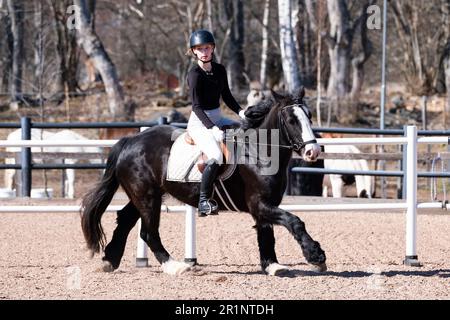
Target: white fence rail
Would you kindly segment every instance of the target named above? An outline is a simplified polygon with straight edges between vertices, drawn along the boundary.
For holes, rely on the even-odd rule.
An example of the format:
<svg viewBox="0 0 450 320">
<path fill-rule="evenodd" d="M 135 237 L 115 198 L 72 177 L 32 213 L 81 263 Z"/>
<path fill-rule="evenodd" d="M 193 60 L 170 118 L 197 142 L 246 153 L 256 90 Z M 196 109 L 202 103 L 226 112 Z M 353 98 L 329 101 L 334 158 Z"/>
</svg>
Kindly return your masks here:
<svg viewBox="0 0 450 320">
<path fill-rule="evenodd" d="M 119 140 L 72 140 L 74 141 L 60 140 L 47 141 L 45 140 L 18 140 L 14 141 L 4 140 L 0 140 L 0 147 L 110 147 L 114 145 Z"/>
</svg>

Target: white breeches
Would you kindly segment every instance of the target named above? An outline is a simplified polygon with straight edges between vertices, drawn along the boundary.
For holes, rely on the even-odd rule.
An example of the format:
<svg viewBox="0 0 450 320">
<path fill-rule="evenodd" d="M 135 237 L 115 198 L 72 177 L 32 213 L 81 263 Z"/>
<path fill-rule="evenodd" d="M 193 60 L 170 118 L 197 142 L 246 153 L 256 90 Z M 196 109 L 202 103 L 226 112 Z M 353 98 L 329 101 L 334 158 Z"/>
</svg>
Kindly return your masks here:
<svg viewBox="0 0 450 320">
<path fill-rule="evenodd" d="M 201 121 L 195 114 L 194 112 L 191 112 L 187 128 L 189 134 L 192 138 L 201 151 L 207 156 L 208 160 L 214 159 L 217 163 L 222 164 L 223 160 L 223 155 L 219 143 L 215 139 L 212 133 L 212 131 L 206 128 Z M 205 110 L 205 112 L 211 121 L 220 128 L 224 125 L 236 123 L 234 121 L 221 116 L 220 107 L 212 110 Z"/>
<path fill-rule="evenodd" d="M 207 156 L 208 160 L 214 159 L 217 163 L 222 164 L 222 158 L 223 156 L 219 144 L 215 139 L 211 131 L 205 127 L 203 128 L 188 129 L 189 134 L 192 138 L 201 151 Z"/>
</svg>

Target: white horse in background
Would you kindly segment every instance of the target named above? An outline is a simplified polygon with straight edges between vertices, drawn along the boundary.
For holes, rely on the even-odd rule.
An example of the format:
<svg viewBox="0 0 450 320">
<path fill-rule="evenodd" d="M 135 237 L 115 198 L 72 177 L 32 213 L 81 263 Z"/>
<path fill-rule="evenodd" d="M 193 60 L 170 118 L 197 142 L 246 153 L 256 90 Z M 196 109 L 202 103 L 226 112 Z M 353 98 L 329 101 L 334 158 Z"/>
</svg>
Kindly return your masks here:
<svg viewBox="0 0 450 320">
<path fill-rule="evenodd" d="M 260 83 L 256 81 L 252 81 L 250 84 L 249 92 L 246 99 L 247 104 L 247 108 L 249 106 L 253 106 L 262 101 L 270 99 L 272 95 L 270 90 L 263 90 L 261 85 Z"/>
<path fill-rule="evenodd" d="M 64 130 L 56 132 L 52 132 L 40 129 L 34 128 L 31 131 L 31 140 L 62 141 L 84 140 L 88 140 L 86 137 L 71 130 Z M 31 150 L 32 154 L 41 152 L 52 153 L 101 153 L 102 149 L 98 147 L 32 147 Z M 64 196 L 68 198 L 74 198 L 75 170 L 73 169 L 65 169 L 66 178 L 65 181 L 65 192 Z M 13 190 L 14 186 L 14 177 L 16 169 L 7 169 L 5 172 L 5 187 L 10 190 Z M 8 135 L 7 140 L 12 141 L 16 141 L 21 140 L 21 128 L 12 132 Z M 5 149 L 8 152 L 21 152 L 21 147 L 9 147 Z M 5 158 L 5 164 L 15 164 L 15 158 Z M 77 162 L 77 159 L 64 159 L 64 163 L 73 164 Z M 90 163 L 101 163 L 101 159 L 90 159 Z M 32 159 L 34 163 L 42 163 L 42 159 L 36 160 Z M 62 160 L 58 159 L 51 162 L 54 162 L 62 163 Z"/>
<path fill-rule="evenodd" d="M 324 168 L 332 170 L 336 169 L 343 170 L 349 170 L 368 171 L 369 168 L 367 160 L 361 159 L 324 159 Z M 355 175 L 356 188 L 358 197 L 372 198 L 373 190 L 373 177 L 365 175 Z M 345 179 L 343 179 L 343 175 L 333 174 L 329 174 L 329 180 L 331 184 L 333 198 L 339 198 L 344 196 L 343 191 L 345 183 Z M 359 149 L 353 145 L 325 145 L 325 153 L 344 153 L 348 154 L 355 153 L 362 153 Z M 326 185 L 327 179 L 324 179 L 323 197 L 328 197 L 328 186 Z"/>
<path fill-rule="evenodd" d="M 255 105 L 260 102 L 268 99 L 272 96 L 270 91 L 266 90 L 251 89 L 246 99 L 247 101 L 247 106 L 251 106 Z"/>
</svg>

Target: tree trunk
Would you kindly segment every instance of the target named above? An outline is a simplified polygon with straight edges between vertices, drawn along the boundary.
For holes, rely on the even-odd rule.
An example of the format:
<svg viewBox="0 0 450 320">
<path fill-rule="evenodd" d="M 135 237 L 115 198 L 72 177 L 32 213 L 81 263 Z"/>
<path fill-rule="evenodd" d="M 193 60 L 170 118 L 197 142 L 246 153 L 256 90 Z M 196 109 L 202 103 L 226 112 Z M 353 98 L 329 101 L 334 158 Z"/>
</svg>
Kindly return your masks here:
<svg viewBox="0 0 450 320">
<path fill-rule="evenodd" d="M 352 40 L 352 34 L 349 23 L 350 18 L 346 2 L 345 0 L 327 0 L 328 15 L 330 24 L 330 33 L 328 39 L 328 49 L 331 67 L 327 91 L 328 97 L 333 97 L 339 99 L 344 97 L 347 95 L 349 87 L 349 76 Z"/>
<path fill-rule="evenodd" d="M 6 39 L 0 43 L 4 46 L 0 52 L 0 66 L 2 71 L 1 74 L 0 92 L 9 92 L 10 87 L 9 89 L 11 71 L 12 61 L 13 39 L 11 29 L 11 23 L 9 15 L 5 13 L 0 13 L 0 26 L 3 26 L 4 30 L 3 31 L 6 35 Z"/>
<path fill-rule="evenodd" d="M 446 104 L 445 111 L 444 110 L 446 116 L 444 118 L 446 122 L 444 123 L 444 127 L 447 128 L 450 126 L 448 119 L 450 118 L 450 0 L 447 0 L 442 2 L 443 21 L 446 28 L 444 32 L 444 35 L 447 40 L 443 55 L 442 64 L 444 69 L 445 79 L 445 86 L 447 94 Z"/>
<path fill-rule="evenodd" d="M 17 104 L 22 98 L 22 77 L 23 69 L 24 47 L 24 41 L 23 37 L 24 33 L 24 8 L 22 0 L 6 0 L 11 21 L 11 32 L 13 39 L 12 62 L 12 76 L 10 94 L 11 92 L 11 108 L 16 109 L 18 105 Z"/>
<path fill-rule="evenodd" d="M 189 69 L 191 65 L 192 59 L 186 59 L 185 55 L 182 51 L 178 51 L 180 58 L 181 63 L 180 76 L 179 75 L 180 83 L 180 92 L 179 96 L 185 96 L 187 85 L 187 76 Z M 191 3 L 188 2 L 186 5 L 186 12 L 185 16 L 187 20 L 187 25 L 186 48 L 190 47 L 189 46 L 189 36 L 193 30 L 193 19 L 192 14 Z M 211 7 L 210 1 L 206 4 L 209 6 L 208 11 Z M 212 29 L 209 30 L 212 32 Z M 212 19 L 211 22 L 212 25 Z"/>
<path fill-rule="evenodd" d="M 206 0 L 207 16 L 207 20 L 208 30 L 213 31 L 212 13 L 212 7 L 211 0 Z"/>
<path fill-rule="evenodd" d="M 55 23 L 54 26 L 57 40 L 56 53 L 58 58 L 58 62 L 60 70 L 59 86 L 59 91 L 62 92 L 66 89 L 71 94 L 76 93 L 78 86 L 77 76 L 78 60 L 76 37 L 76 32 L 73 28 L 72 30 L 66 27 L 67 15 L 67 7 L 69 7 L 72 0 L 51 0 L 50 7 L 51 7 Z"/>
<path fill-rule="evenodd" d="M 89 11 L 87 1 L 85 0 L 74 0 L 74 5 L 78 5 L 79 9 L 77 13 L 79 14 L 78 19 L 79 26 L 78 33 L 78 37 L 83 49 L 91 60 L 101 76 L 104 84 L 108 99 L 109 109 L 111 115 L 115 121 L 126 120 L 130 118 L 130 116 L 126 109 L 123 90 L 118 77 L 115 66 L 106 51 L 100 39 L 97 35 L 92 27 L 94 15 Z M 90 7 L 93 7 L 92 2 Z"/>
<path fill-rule="evenodd" d="M 445 85 L 447 90 L 447 94 L 446 105 L 444 113 L 445 114 L 444 119 L 444 127 L 447 128 L 450 126 L 450 120 L 449 122 L 450 116 L 450 39 L 448 39 L 446 50 L 444 56 L 442 65 L 443 65 L 445 77 Z"/>
<path fill-rule="evenodd" d="M 316 48 L 315 50 L 316 43 L 310 39 L 314 39 L 314 33 L 312 32 L 310 24 L 308 22 L 308 12 L 304 9 L 306 9 L 304 0 L 301 0 L 299 9 L 297 13 L 298 17 L 298 22 L 296 27 L 297 35 L 297 42 L 301 74 L 300 78 L 302 84 L 306 87 L 310 87 L 314 86 L 315 81 L 316 59 Z"/>
<path fill-rule="evenodd" d="M 353 75 L 352 76 L 352 87 L 350 95 L 351 100 L 355 102 L 359 100 L 360 95 L 364 79 L 364 69 L 363 67 L 364 55 L 365 54 L 361 53 L 359 55 L 352 60 Z"/>
<path fill-rule="evenodd" d="M 352 61 L 353 73 L 351 94 L 350 94 L 352 101 L 357 102 L 359 99 L 363 84 L 364 80 L 364 64 L 369 58 L 372 53 L 372 44 L 369 39 L 367 35 L 367 22 L 368 16 L 367 9 L 370 4 L 369 2 L 363 6 L 361 14 L 360 22 L 358 28 L 360 32 L 360 38 L 362 50 Z"/>
<path fill-rule="evenodd" d="M 43 87 L 44 65 L 45 61 L 44 60 L 43 28 L 42 3 L 40 0 L 35 0 L 34 3 L 34 29 L 35 33 L 34 40 L 34 92 L 36 93 L 39 104 L 41 107 L 41 117 L 43 117 Z"/>
<path fill-rule="evenodd" d="M 317 62 L 317 80 L 316 78 L 317 86 L 317 92 L 316 111 L 317 123 L 320 128 L 322 125 L 321 107 L 322 93 L 322 67 L 321 63 L 322 49 L 322 38 L 321 31 L 322 33 L 323 10 L 323 0 L 318 0 L 317 11 L 317 19 L 318 23 L 316 24 L 317 28 L 317 52 L 316 56 Z M 308 6 L 308 2 L 307 5 Z"/>
<path fill-rule="evenodd" d="M 301 85 L 299 76 L 299 72 L 293 32 L 291 16 L 291 5 L 290 0 L 278 0 L 279 21 L 280 33 L 280 41 L 281 57 L 284 76 L 285 88 L 289 93 L 297 92 Z"/>
<path fill-rule="evenodd" d="M 429 37 L 428 40 L 418 37 L 425 33 L 423 26 L 424 23 L 428 24 L 428 16 L 423 13 L 427 2 L 419 1 L 390 1 L 394 20 L 396 26 L 399 42 L 403 49 L 404 61 L 401 68 L 406 81 L 412 91 L 418 94 L 425 94 L 431 91 L 436 73 L 437 65 L 440 61 L 435 52 L 441 52 L 443 41 L 438 40 L 440 33 L 444 33 L 447 27 L 443 24 L 442 28 L 433 31 L 433 37 Z"/>
<path fill-rule="evenodd" d="M 442 0 L 441 5 L 441 17 L 442 25 L 447 27 L 443 29 L 442 39 L 445 39 L 446 43 L 445 47 L 442 51 L 441 56 L 439 60 L 439 64 L 435 79 L 433 85 L 436 90 L 437 94 L 442 94 L 446 92 L 446 84 L 444 63 L 445 61 L 448 48 L 450 41 L 450 0 Z"/>
<path fill-rule="evenodd" d="M 245 87 L 246 84 L 244 74 L 245 59 L 243 51 L 244 35 L 243 0 L 227 0 L 226 10 L 225 10 L 229 21 L 231 21 L 231 28 L 229 48 L 229 58 L 228 67 L 229 79 L 228 79 L 230 88 L 239 90 Z"/>
<path fill-rule="evenodd" d="M 299 0 L 292 1 L 292 0 L 290 2 L 291 28 L 292 26 L 293 39 L 296 55 L 301 52 L 300 49 L 300 45 L 299 40 L 301 39 L 302 35 L 300 34 L 302 31 L 300 27 L 299 26 Z M 300 80 L 303 83 L 302 79 L 301 74 L 299 74 Z M 301 53 L 305 55 L 305 52 Z M 304 71 L 304 69 L 301 70 Z"/>
<path fill-rule="evenodd" d="M 268 26 L 269 22 L 270 10 L 270 0 L 265 0 L 264 5 L 264 9 L 262 27 L 262 34 L 261 57 L 260 81 L 262 90 L 265 90 L 267 86 L 266 81 L 267 83 L 267 57 L 268 53 L 269 33 Z"/>
<path fill-rule="evenodd" d="M 420 45 L 418 37 L 418 17 L 419 13 L 417 9 L 415 9 L 412 14 L 411 29 L 412 33 L 411 36 L 411 42 L 413 55 L 414 59 L 414 63 L 416 67 L 416 73 L 420 82 L 421 86 L 420 91 L 429 91 L 430 87 L 428 86 L 430 85 L 429 80 L 425 71 L 424 63 L 422 54 L 420 49 Z"/>
<path fill-rule="evenodd" d="M 87 11 L 85 11 L 89 13 L 89 23 L 92 30 L 95 30 L 95 13 L 97 0 L 85 0 L 82 2 L 85 2 Z"/>
<path fill-rule="evenodd" d="M 42 2 L 39 0 L 35 0 L 34 3 L 34 20 L 33 18 L 35 35 L 34 38 L 34 82 L 35 84 L 39 83 L 39 79 L 42 79 L 43 71 L 43 63 L 42 59 L 43 55 L 42 53 L 43 47 L 43 31 L 42 8 Z M 40 88 L 35 87 L 35 91 L 38 92 L 40 91 Z"/>
</svg>

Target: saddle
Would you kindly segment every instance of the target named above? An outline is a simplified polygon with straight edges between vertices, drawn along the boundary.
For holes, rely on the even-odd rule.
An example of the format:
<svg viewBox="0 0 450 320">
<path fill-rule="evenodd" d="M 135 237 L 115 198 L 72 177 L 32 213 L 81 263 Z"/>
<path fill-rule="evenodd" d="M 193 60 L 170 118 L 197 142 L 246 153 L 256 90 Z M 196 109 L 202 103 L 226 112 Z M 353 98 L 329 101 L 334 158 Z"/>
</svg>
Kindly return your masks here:
<svg viewBox="0 0 450 320">
<path fill-rule="evenodd" d="M 189 182 L 201 182 L 202 173 L 206 166 L 207 158 L 200 150 L 188 133 L 185 131 L 179 135 L 172 146 L 169 157 L 166 180 L 168 181 Z M 236 150 L 236 144 L 226 144 L 221 141 L 220 145 L 222 153 L 224 157 L 223 165 L 219 169 L 218 179 L 223 181 L 229 178 L 233 173 L 237 165 L 235 148 Z"/>
<path fill-rule="evenodd" d="M 231 159 L 231 153 L 224 142 L 221 142 L 220 145 L 221 150 L 224 157 L 223 161 L 226 163 L 229 163 Z M 200 159 L 196 164 L 200 172 L 203 173 L 204 170 L 206 165 L 207 160 L 208 160 L 206 155 L 202 152 L 201 153 L 199 160 Z M 194 141 L 187 131 L 184 136 L 184 139 L 187 144 L 194 146 L 196 145 L 195 141 Z"/>
</svg>

